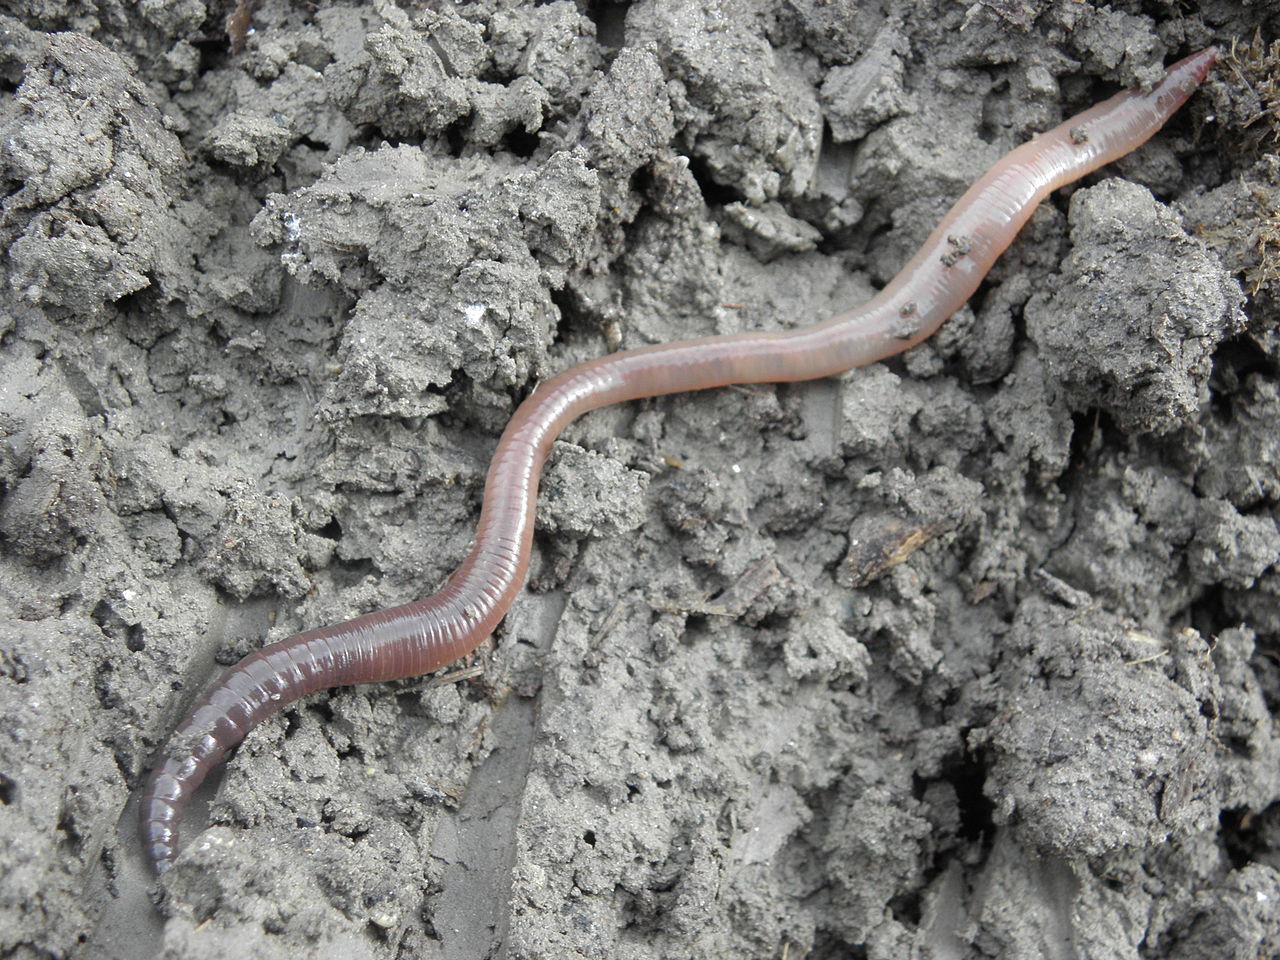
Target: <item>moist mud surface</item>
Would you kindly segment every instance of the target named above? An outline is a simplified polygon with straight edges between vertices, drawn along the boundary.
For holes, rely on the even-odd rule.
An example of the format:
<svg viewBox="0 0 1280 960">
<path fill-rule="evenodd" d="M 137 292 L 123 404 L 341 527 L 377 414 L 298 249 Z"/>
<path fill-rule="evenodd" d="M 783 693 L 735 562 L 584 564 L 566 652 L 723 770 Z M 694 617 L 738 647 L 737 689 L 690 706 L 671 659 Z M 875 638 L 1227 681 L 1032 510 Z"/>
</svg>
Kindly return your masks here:
<svg viewBox="0 0 1280 960">
<path fill-rule="evenodd" d="M 1280 78 L 1276 12 L 1248 3 L 931 2 L 334 3 L 0 2 L 0 615 L 0 955 L 21 958 L 979 958 L 1249 958 L 1280 954 L 1280 526 L 1279 170 L 1272 148 Z M 136 791 L 153 756 L 213 673 L 269 640 L 431 593 L 466 552 L 494 442 L 518 401 L 558 369 L 617 349 L 704 335 L 802 326 L 858 304 L 892 277 L 954 199 L 1004 152 L 1124 86 L 1155 83 L 1165 62 L 1214 42 L 1225 50 L 1212 78 L 1147 146 L 1045 202 L 975 296 L 930 342 L 902 357 L 812 384 L 748 386 L 626 404 L 585 416 L 559 442 L 543 481 L 531 582 L 489 644 L 437 676 L 308 696 L 255 729 L 186 817 L 183 854 L 161 883 L 147 875 L 134 833 Z"/>
</svg>

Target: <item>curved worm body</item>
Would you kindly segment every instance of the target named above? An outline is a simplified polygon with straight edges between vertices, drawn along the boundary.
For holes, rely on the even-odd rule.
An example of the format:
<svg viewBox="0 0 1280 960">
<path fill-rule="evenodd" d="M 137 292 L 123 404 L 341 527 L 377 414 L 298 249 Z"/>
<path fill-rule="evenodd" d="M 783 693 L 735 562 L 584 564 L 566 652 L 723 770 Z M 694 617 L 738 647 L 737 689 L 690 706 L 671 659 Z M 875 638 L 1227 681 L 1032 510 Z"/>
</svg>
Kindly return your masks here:
<svg viewBox="0 0 1280 960">
<path fill-rule="evenodd" d="M 157 873 L 167 870 L 176 858 L 180 813 L 209 771 L 261 721 L 301 697 L 326 687 L 387 680 L 431 672 L 473 650 L 499 623 L 524 583 L 529 561 L 539 474 L 554 439 L 569 422 L 589 410 L 632 399 L 743 383 L 796 381 L 825 377 L 902 352 L 929 337 L 970 295 L 1046 194 L 1135 149 L 1161 127 L 1205 77 L 1217 54 L 1211 47 L 1175 63 L 1155 89 L 1123 91 L 1007 154 L 963 195 L 900 273 L 865 305 L 812 326 L 784 332 L 759 332 L 705 338 L 620 352 L 573 367 L 538 387 L 519 407 L 499 441 L 487 477 L 480 520 L 471 551 L 443 588 L 428 599 L 373 612 L 340 624 L 303 632 L 254 652 L 227 670 L 176 731 L 141 799 L 140 838 Z"/>
</svg>

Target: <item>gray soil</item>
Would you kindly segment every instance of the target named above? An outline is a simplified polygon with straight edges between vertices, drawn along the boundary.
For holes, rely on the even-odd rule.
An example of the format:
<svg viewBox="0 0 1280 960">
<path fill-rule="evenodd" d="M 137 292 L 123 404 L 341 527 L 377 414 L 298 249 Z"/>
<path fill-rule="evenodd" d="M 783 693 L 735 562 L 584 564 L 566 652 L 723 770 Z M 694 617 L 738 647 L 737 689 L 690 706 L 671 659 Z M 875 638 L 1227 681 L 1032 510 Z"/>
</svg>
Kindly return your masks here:
<svg viewBox="0 0 1280 960">
<path fill-rule="evenodd" d="M 889 279 L 965 186 L 1008 149 L 1122 86 L 1155 81 L 1169 56 L 1280 29 L 1265 4 L 1040 0 L 477 2 L 335 4 L 264 0 L 238 28 L 227 0 L 0 1 L 0 224 L 5 244 L 0 321 L 0 956 L 18 958 L 1051 958 L 1255 958 L 1280 953 L 1280 497 L 1280 274 L 1271 263 L 1280 193 L 1259 84 L 1227 66 L 1141 151 L 1045 203 L 967 308 L 912 354 L 822 382 L 684 394 L 598 411 L 569 428 L 544 478 L 531 582 L 491 642 L 441 675 L 312 695 L 257 728 L 188 815 L 183 856 L 159 885 L 146 874 L 134 833 L 136 790 L 152 756 L 213 672 L 267 640 L 431 593 L 468 547 L 488 456 L 515 403 L 554 371 L 615 349 L 700 335 L 803 325 L 858 303 Z"/>
</svg>

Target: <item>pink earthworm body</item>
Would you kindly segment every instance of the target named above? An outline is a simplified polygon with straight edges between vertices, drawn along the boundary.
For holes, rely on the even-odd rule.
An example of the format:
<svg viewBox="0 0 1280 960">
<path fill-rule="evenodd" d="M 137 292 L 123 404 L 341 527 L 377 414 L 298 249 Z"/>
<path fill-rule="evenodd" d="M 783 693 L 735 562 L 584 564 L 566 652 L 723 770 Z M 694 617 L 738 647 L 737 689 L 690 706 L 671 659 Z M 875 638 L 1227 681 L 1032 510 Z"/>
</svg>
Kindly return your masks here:
<svg viewBox="0 0 1280 960">
<path fill-rule="evenodd" d="M 253 652 L 227 670 L 178 728 L 142 794 L 139 830 L 145 851 L 157 874 L 169 869 L 177 855 L 180 814 L 209 771 L 260 722 L 302 696 L 327 687 L 389 680 L 432 672 L 474 650 L 501 621 L 524 582 L 529 564 L 539 474 L 554 439 L 571 420 L 593 409 L 633 399 L 746 383 L 799 381 L 826 377 L 900 353 L 923 341 L 969 298 L 1043 198 L 1052 191 L 1132 151 L 1154 134 L 1204 80 L 1218 52 L 1210 47 L 1177 62 L 1154 89 L 1123 91 L 1009 152 L 963 195 L 897 276 L 865 305 L 817 324 L 783 332 L 757 332 L 704 338 L 619 352 L 571 368 L 536 388 L 517 410 L 498 443 L 487 477 L 480 520 L 471 550 L 443 588 L 431 597 L 292 636 Z"/>
</svg>

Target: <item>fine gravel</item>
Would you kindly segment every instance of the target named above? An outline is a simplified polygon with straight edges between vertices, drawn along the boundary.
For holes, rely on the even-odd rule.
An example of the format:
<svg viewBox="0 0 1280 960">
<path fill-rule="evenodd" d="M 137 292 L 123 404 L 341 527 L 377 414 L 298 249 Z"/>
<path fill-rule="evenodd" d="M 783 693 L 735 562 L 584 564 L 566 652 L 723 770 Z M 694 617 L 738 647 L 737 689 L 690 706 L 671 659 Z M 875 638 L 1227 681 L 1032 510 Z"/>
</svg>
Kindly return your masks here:
<svg viewBox="0 0 1280 960">
<path fill-rule="evenodd" d="M 1252 959 L 1280 953 L 1280 475 L 1280 83 L 1280 10 L 1246 0 L 1095 3 L 1091 0 L 597 0 L 328 3 L 288 0 L 0 0 L 0 957 L 115 960 L 247 958 L 739 960 Z M 1205 86 L 1145 148 L 1046 201 L 967 307 L 911 354 L 820 382 L 677 395 L 600 410 L 568 428 L 543 478 L 531 581 L 489 644 L 436 676 L 314 694 L 257 728 L 186 813 L 184 852 L 161 883 L 148 876 L 135 835 L 136 793 L 154 754 L 211 676 L 266 641 L 431 593 L 467 550 L 489 454 L 517 402 L 558 369 L 621 348 L 705 335 L 805 325 L 857 304 L 892 277 L 950 204 L 1002 153 L 1124 86 L 1156 82 L 1166 62 L 1216 41 L 1225 54 Z"/>
</svg>

